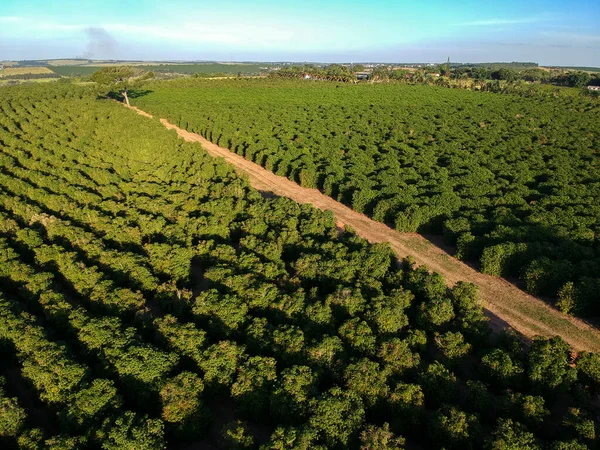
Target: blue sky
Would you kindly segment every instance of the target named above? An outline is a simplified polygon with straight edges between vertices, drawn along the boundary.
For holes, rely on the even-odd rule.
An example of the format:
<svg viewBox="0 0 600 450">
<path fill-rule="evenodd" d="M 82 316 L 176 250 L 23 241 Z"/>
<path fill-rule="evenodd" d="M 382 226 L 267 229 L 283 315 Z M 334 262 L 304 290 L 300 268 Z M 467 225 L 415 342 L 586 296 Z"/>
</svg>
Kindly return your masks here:
<svg viewBox="0 0 600 450">
<path fill-rule="evenodd" d="M 349 61 L 440 62 L 449 57 L 455 62 L 532 61 L 547 65 L 577 65 L 600 66 L 600 0 L 573 2 L 551 0 L 455 1 L 320 0 L 276 0 L 233 1 L 149 0 L 0 0 L 0 60 L 86 57 L 99 59 L 194 60 L 316 61 L 341 62 Z"/>
</svg>

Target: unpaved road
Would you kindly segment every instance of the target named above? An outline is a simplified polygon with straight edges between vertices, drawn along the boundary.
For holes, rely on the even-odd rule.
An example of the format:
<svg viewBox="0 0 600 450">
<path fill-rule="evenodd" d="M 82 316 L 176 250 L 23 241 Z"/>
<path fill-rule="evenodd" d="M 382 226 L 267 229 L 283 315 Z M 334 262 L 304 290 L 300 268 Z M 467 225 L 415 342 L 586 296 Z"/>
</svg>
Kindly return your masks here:
<svg viewBox="0 0 600 450">
<path fill-rule="evenodd" d="M 528 338 L 538 335 L 549 336 L 560 335 L 577 351 L 585 350 L 600 353 L 600 331 L 582 321 L 565 315 L 554 309 L 542 301 L 526 293 L 503 279 L 483 274 L 456 259 L 418 234 L 414 233 L 400 233 L 351 209 L 316 190 L 302 187 L 284 177 L 278 176 L 241 156 L 214 144 L 197 134 L 188 132 L 161 118 L 161 122 L 169 129 L 173 129 L 186 141 L 200 143 L 212 156 L 221 157 L 247 175 L 252 186 L 259 190 L 290 198 L 300 203 L 307 203 L 323 210 L 328 210 L 333 212 L 339 224 L 351 226 L 357 234 L 371 242 L 388 242 L 399 258 L 412 255 L 417 264 L 426 266 L 430 269 L 443 275 L 449 287 L 460 281 L 468 281 L 479 286 L 480 298 L 494 329 L 510 326 Z M 132 106 L 137 112 L 148 117 L 153 116 Z"/>
</svg>

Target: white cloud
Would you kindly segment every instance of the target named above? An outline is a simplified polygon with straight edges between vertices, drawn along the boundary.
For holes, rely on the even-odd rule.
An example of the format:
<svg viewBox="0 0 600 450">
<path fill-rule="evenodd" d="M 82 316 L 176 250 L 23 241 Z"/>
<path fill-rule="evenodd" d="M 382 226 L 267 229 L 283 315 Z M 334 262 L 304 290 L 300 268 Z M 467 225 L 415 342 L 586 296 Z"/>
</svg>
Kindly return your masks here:
<svg viewBox="0 0 600 450">
<path fill-rule="evenodd" d="M 291 40 L 294 35 L 293 31 L 277 27 L 235 26 L 217 23 L 213 24 L 184 24 L 178 28 L 173 28 L 157 26 L 147 26 L 123 24 L 104 24 L 103 28 L 116 34 L 123 35 L 129 35 L 138 37 L 182 41 L 187 42 L 251 45 L 262 45 L 269 46 Z"/>
<path fill-rule="evenodd" d="M 568 32 L 552 31 L 546 31 L 539 34 L 555 41 L 567 42 L 572 44 L 587 45 L 600 45 L 600 35 L 594 34 L 585 34 Z"/>
<path fill-rule="evenodd" d="M 15 16 L 0 16 L 0 23 L 17 23 L 23 21 L 23 18 Z"/>
<path fill-rule="evenodd" d="M 202 24 L 190 23 L 175 27 L 119 23 L 96 24 L 94 28 L 103 29 L 112 34 L 117 38 L 131 38 L 160 40 L 190 44 L 218 44 L 242 46 L 254 46 L 271 47 L 284 45 L 296 41 L 301 41 L 305 43 L 314 39 L 315 34 L 301 28 L 293 29 L 276 24 L 260 26 L 241 23 L 218 23 Z M 19 32 L 46 32 L 59 36 L 66 33 L 84 33 L 90 28 L 90 24 L 69 24 L 49 22 L 23 21 L 19 28 Z M 0 16 L 0 23 L 9 22 L 8 18 Z M 10 20 L 10 22 L 17 22 L 17 20 Z"/>
<path fill-rule="evenodd" d="M 507 19 L 497 18 L 465 22 L 457 24 L 459 26 L 483 26 L 506 25 L 525 24 L 541 22 L 543 20 L 538 17 L 528 17 L 530 18 L 525 18 Z"/>
<path fill-rule="evenodd" d="M 35 30 L 46 31 L 83 31 L 88 26 L 80 25 L 75 25 L 52 23 L 36 23 L 31 23 L 31 28 Z"/>
</svg>

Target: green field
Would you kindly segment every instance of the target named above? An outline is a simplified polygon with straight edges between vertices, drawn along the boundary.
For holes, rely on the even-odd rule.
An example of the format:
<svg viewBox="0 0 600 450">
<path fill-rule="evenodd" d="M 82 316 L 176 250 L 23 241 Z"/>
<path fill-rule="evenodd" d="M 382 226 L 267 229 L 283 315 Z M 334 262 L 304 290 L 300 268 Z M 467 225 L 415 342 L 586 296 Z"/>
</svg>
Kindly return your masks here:
<svg viewBox="0 0 600 450">
<path fill-rule="evenodd" d="M 8 67 L 0 71 L 0 77 L 11 77 L 29 75 L 43 75 L 52 74 L 52 71 L 46 67 Z"/>
<path fill-rule="evenodd" d="M 39 78 L 34 79 L 25 79 L 27 80 L 19 79 L 10 79 L 8 80 L 4 79 L 0 79 L 0 87 L 12 86 L 25 83 L 52 83 L 58 80 L 55 78 Z"/>
<path fill-rule="evenodd" d="M 282 198 L 265 198 L 221 159 L 211 158 L 198 144 L 187 144 L 159 123 L 100 96 L 95 84 L 85 87 L 58 83 L 0 88 L 0 426 L 0 446 L 9 449 L 149 449 L 180 448 L 261 449 L 480 448 L 581 449 L 593 446 L 599 419 L 595 399 L 600 392 L 600 357 L 584 352 L 574 356 L 561 338 L 537 339 L 528 348 L 513 334 L 492 335 L 477 299 L 477 286 L 459 283 L 449 290 L 440 276 L 404 260 L 400 265 L 387 245 L 371 245 L 348 230 L 340 234 L 332 214 Z M 321 106 L 310 113 L 316 130 L 325 110 L 340 104 L 335 88 L 264 84 L 203 84 L 215 112 L 217 96 L 231 112 L 240 87 L 261 90 L 272 99 L 253 109 L 259 119 L 261 108 L 274 107 L 286 99 L 297 118 L 306 99 L 318 94 Z M 360 106 L 365 100 L 344 90 L 344 115 L 363 114 L 363 126 L 372 118 Z M 381 87 L 389 109 L 402 98 Z M 156 92 L 137 100 L 162 98 L 159 86 L 147 86 Z M 446 92 L 435 90 L 443 105 Z M 332 125 L 319 133 L 340 131 Z M 240 130 L 250 131 L 240 118 Z"/>
<path fill-rule="evenodd" d="M 47 67 L 57 74 L 66 77 L 78 77 L 87 76 L 91 75 L 100 69 L 100 67 L 89 66 L 85 65 L 68 65 L 52 66 L 52 65 Z"/>
<path fill-rule="evenodd" d="M 135 66 L 141 69 L 162 73 L 198 74 L 198 73 L 213 74 L 238 75 L 240 73 L 247 75 L 259 75 L 261 71 L 260 66 L 253 64 L 220 64 L 159 64 L 143 65 L 135 64 Z M 71 77 L 88 76 L 101 69 L 103 66 L 79 65 L 61 65 L 59 66 L 49 66 L 50 69 L 61 76 Z"/>
<path fill-rule="evenodd" d="M 146 65 L 137 66 L 143 69 L 156 72 L 169 72 L 189 74 L 205 73 L 210 74 L 216 74 L 237 75 L 241 73 L 244 75 L 259 75 L 261 71 L 261 66 L 254 64 L 220 64 L 216 63 L 214 64 L 168 64 Z"/>
<path fill-rule="evenodd" d="M 554 69 L 573 70 L 577 70 L 590 72 L 595 73 L 600 73 L 600 68 L 596 67 L 588 67 L 584 66 L 578 67 L 574 67 L 568 66 L 564 67 L 560 66 L 550 66 L 550 68 Z"/>
<path fill-rule="evenodd" d="M 600 166 L 596 152 L 600 143 L 600 104 L 595 100 L 581 98 L 577 89 L 540 89 L 534 96 L 506 95 L 429 86 L 396 84 L 363 85 L 265 80 L 234 80 L 212 81 L 187 80 L 150 84 L 148 94 L 134 100 L 136 106 L 193 131 L 307 187 L 318 188 L 326 194 L 401 231 L 442 234 L 461 260 L 476 261 L 485 274 L 520 278 L 527 292 L 554 298 L 560 310 L 588 317 L 600 316 L 600 304 L 597 293 L 600 288 L 600 255 L 597 236 L 600 229 Z"/>
</svg>

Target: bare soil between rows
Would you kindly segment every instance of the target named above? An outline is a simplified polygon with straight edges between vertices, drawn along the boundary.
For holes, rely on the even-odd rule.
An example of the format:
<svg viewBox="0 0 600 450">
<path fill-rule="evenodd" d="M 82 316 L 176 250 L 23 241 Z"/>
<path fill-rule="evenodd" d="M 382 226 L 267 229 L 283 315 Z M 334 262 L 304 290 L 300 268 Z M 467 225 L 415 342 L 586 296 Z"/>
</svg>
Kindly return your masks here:
<svg viewBox="0 0 600 450">
<path fill-rule="evenodd" d="M 336 218 L 338 226 L 349 225 L 358 235 L 372 243 L 387 242 L 400 259 L 411 255 L 418 265 L 423 265 L 444 276 L 447 285 L 452 286 L 459 281 L 466 281 L 476 284 L 479 288 L 480 299 L 492 326 L 496 330 L 511 327 L 528 339 L 537 335 L 548 336 L 560 335 L 576 351 L 589 351 L 600 353 L 600 331 L 582 320 L 564 315 L 541 300 L 526 293 L 504 279 L 483 274 L 455 258 L 417 233 L 402 233 L 353 210 L 316 190 L 302 187 L 286 178 L 277 175 L 225 148 L 217 146 L 200 135 L 186 131 L 170 123 L 165 119 L 160 119 L 161 123 L 169 129 L 175 130 L 180 137 L 189 142 L 197 142 L 212 156 L 221 157 L 240 172 L 246 174 L 252 186 L 258 190 L 271 195 L 287 197 L 297 202 L 310 204 L 322 210 L 332 211 Z M 151 115 L 135 107 L 130 108 L 147 117 Z"/>
</svg>

